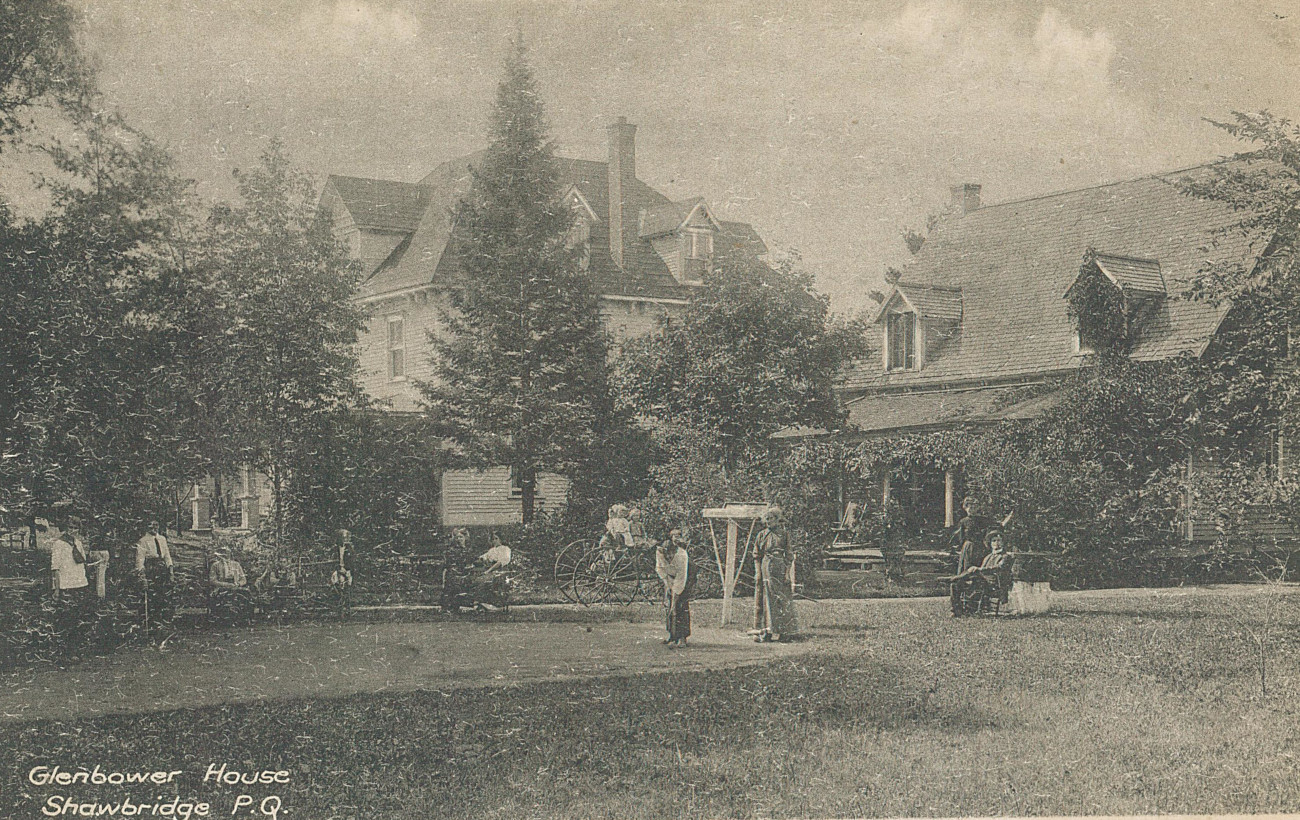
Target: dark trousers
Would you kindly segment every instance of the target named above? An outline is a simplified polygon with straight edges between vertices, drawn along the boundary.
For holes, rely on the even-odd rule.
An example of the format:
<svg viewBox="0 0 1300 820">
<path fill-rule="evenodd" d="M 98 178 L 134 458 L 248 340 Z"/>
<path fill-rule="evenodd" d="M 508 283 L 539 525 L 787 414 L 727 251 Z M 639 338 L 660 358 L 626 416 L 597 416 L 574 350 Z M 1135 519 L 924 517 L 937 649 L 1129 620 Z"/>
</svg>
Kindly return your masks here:
<svg viewBox="0 0 1300 820">
<path fill-rule="evenodd" d="M 669 640 L 676 641 L 683 640 L 689 637 L 691 633 L 689 602 L 690 597 L 689 589 L 673 597 L 668 608 L 666 626 L 669 636 Z"/>
</svg>

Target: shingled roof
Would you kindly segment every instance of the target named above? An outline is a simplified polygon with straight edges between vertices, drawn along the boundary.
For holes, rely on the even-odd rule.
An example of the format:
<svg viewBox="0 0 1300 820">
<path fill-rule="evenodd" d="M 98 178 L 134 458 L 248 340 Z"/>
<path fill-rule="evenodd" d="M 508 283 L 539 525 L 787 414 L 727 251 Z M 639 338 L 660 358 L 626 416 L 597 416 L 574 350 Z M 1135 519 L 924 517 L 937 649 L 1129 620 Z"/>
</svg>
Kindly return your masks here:
<svg viewBox="0 0 1300 820">
<path fill-rule="evenodd" d="M 471 168 L 482 161 L 485 151 L 440 164 L 416 184 L 331 176 L 326 190 L 332 185 L 356 226 L 366 231 L 405 232 L 407 236 L 383 248 L 384 258 L 376 258 L 361 288 L 362 297 L 377 297 L 450 280 L 458 275 L 453 234 L 453 215 L 456 204 L 468 191 L 473 179 Z M 558 157 L 561 192 L 575 187 L 599 219 L 591 226 L 589 268 L 599 291 L 604 295 L 685 300 L 692 290 L 678 281 L 645 236 L 638 236 L 635 224 L 622 269 L 615 263 L 609 248 L 609 194 L 608 163 Z M 684 209 L 679 224 L 702 199 L 675 203 L 638 179 L 624 189 L 629 209 L 636 215 L 643 212 L 670 219 Z M 720 222 L 719 247 L 761 254 L 767 250 L 752 227 L 744 223 Z M 322 196 L 322 204 L 332 205 L 334 201 Z"/>
<path fill-rule="evenodd" d="M 1159 360 L 1182 354 L 1200 355 L 1229 308 L 1191 300 L 1183 295 L 1191 279 L 1208 261 L 1230 261 L 1252 266 L 1264 249 L 1267 237 L 1220 229 L 1237 224 L 1242 217 L 1226 204 L 1185 195 L 1176 183 L 1180 178 L 1205 176 L 1211 169 L 1203 167 L 986 207 L 942 220 L 904 274 L 909 285 L 961 289 L 961 332 L 918 371 L 885 371 L 878 355 L 864 359 L 846 372 L 840 387 L 851 395 L 865 391 L 908 389 L 1008 380 L 1071 370 L 1084 361 L 1075 348 L 1074 329 L 1063 295 L 1076 278 L 1089 248 L 1102 252 L 1112 275 L 1122 275 L 1132 284 L 1152 289 L 1159 280 L 1169 294 L 1155 306 L 1129 356 L 1136 360 Z"/>
<path fill-rule="evenodd" d="M 364 228 L 398 231 L 413 231 L 428 203 L 428 191 L 421 185 L 394 181 L 332 175 L 328 178 L 327 186 L 333 186 L 356 226 Z"/>
</svg>

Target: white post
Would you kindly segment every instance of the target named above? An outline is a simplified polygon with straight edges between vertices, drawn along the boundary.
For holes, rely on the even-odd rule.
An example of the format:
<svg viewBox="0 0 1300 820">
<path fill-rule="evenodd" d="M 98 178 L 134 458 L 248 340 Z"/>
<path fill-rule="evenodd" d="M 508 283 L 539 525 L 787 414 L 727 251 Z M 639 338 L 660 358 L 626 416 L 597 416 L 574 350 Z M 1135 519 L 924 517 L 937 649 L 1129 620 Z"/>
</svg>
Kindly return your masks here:
<svg viewBox="0 0 1300 820">
<path fill-rule="evenodd" d="M 193 492 L 191 500 L 191 530 L 197 530 L 200 528 L 200 500 L 202 497 L 201 485 L 197 483 L 193 485 Z"/>
<path fill-rule="evenodd" d="M 733 594 L 737 579 L 736 557 L 738 537 L 738 525 L 735 519 L 728 519 L 727 524 L 726 547 L 726 564 L 723 588 L 722 626 L 726 626 L 729 622 Z"/>
<path fill-rule="evenodd" d="M 955 477 L 953 471 L 947 470 L 944 475 L 945 499 L 945 528 L 951 528 L 955 526 Z"/>
</svg>

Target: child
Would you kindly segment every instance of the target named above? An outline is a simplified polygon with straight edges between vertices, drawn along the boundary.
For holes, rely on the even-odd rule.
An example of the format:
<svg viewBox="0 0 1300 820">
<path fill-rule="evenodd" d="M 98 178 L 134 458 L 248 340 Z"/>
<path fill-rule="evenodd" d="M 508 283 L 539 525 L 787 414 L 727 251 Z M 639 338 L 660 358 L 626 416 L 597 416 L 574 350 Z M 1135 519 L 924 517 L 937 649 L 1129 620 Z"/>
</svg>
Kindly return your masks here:
<svg viewBox="0 0 1300 820">
<path fill-rule="evenodd" d="M 621 504 L 614 504 L 609 510 L 605 531 L 601 538 L 599 546 L 603 550 L 616 548 L 620 539 L 626 547 L 633 547 L 631 524 L 628 517 L 628 508 Z"/>
</svg>

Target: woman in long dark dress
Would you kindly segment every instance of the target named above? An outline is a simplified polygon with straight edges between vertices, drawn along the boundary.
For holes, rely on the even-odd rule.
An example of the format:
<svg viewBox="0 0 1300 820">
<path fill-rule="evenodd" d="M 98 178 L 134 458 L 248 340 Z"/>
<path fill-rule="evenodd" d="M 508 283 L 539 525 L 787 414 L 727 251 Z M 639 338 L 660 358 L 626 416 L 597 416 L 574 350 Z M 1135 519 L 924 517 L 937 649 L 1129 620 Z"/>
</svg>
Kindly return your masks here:
<svg viewBox="0 0 1300 820">
<path fill-rule="evenodd" d="M 755 548 L 756 575 L 755 584 L 755 640 L 759 642 L 785 640 L 798 633 L 800 629 L 794 604 L 791 576 L 794 560 L 782 521 L 782 513 L 779 507 L 772 506 L 763 515 L 764 528 L 757 536 Z"/>
</svg>

